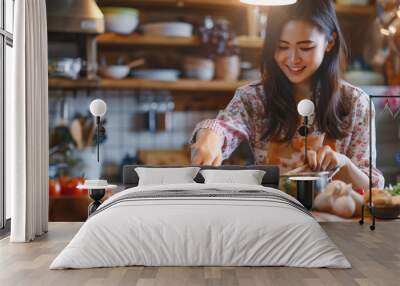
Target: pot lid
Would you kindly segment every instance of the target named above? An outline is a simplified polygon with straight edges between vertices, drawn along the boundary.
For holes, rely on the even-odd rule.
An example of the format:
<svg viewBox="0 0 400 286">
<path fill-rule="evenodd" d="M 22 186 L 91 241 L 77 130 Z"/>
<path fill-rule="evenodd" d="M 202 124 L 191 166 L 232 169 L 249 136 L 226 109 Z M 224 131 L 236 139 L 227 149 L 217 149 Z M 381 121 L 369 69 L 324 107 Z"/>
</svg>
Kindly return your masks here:
<svg viewBox="0 0 400 286">
<path fill-rule="evenodd" d="M 331 174 L 331 171 L 322 171 L 320 172 L 308 172 L 290 173 L 290 172 L 279 175 L 282 177 L 320 177 L 327 176 Z"/>
</svg>

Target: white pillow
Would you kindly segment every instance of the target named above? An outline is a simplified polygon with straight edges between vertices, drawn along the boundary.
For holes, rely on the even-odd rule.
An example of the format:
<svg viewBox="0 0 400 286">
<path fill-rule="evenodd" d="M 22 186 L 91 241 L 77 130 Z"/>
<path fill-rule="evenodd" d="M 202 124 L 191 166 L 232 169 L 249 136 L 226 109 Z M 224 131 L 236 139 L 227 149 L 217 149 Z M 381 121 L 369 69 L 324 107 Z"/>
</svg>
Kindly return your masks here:
<svg viewBox="0 0 400 286">
<path fill-rule="evenodd" d="M 139 179 L 138 186 L 154 185 L 177 184 L 191 183 L 195 183 L 194 179 L 201 168 L 197 167 L 192 167 L 170 168 L 154 168 L 138 167 L 134 169 L 138 175 Z"/>
<path fill-rule="evenodd" d="M 207 170 L 201 170 L 200 173 L 205 178 L 205 183 L 229 183 L 242 184 L 257 185 L 261 185 L 264 176 L 266 172 L 262 170 L 223 170 L 209 169 Z"/>
</svg>

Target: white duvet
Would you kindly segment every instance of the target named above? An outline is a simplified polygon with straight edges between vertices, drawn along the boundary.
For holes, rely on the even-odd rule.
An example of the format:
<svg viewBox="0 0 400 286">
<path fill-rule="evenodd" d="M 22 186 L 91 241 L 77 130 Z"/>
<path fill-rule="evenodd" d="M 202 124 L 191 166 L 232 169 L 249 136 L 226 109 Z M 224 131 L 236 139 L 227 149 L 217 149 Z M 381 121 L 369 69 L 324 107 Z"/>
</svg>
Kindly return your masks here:
<svg viewBox="0 0 400 286">
<path fill-rule="evenodd" d="M 101 205 L 98 213 L 89 218 L 72 240 L 51 264 L 50 269 L 108 267 L 135 265 L 154 266 L 277 266 L 351 268 L 350 264 L 313 217 L 293 206 L 279 201 L 248 197 L 183 197 L 119 200 L 124 197 L 137 192 L 179 190 L 206 192 L 211 189 L 219 191 L 264 191 L 273 196 L 278 196 L 299 204 L 295 199 L 275 189 L 251 185 L 213 184 L 181 184 L 175 185 L 137 187 L 128 189 L 113 196 Z"/>
</svg>

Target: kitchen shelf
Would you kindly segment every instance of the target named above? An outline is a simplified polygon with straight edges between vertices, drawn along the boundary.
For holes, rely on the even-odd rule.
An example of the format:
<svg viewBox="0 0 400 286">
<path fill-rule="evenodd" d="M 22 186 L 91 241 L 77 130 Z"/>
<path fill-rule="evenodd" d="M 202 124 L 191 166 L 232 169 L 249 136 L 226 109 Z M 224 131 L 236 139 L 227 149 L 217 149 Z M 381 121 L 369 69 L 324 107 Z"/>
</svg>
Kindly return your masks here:
<svg viewBox="0 0 400 286">
<path fill-rule="evenodd" d="M 197 8 L 206 7 L 204 8 L 211 7 L 219 7 L 223 8 L 235 6 L 244 6 L 244 4 L 240 3 L 239 0 L 98 0 L 97 2 L 99 6 L 119 6 L 142 7 L 156 6 L 169 7 L 182 7 Z"/>
<path fill-rule="evenodd" d="M 121 35 L 113 33 L 105 33 L 97 36 L 97 43 L 100 45 L 112 45 L 116 46 L 125 45 L 132 46 L 136 45 L 141 46 L 193 46 L 198 45 L 199 42 L 197 37 L 174 37 L 152 36 L 145 36 L 136 34 L 130 35 Z"/>
<path fill-rule="evenodd" d="M 174 37 L 152 36 L 147 36 L 135 34 L 129 35 L 121 35 L 113 33 L 105 33 L 98 36 L 97 39 L 97 43 L 100 45 L 115 46 L 177 46 L 190 47 L 199 45 L 199 41 L 198 37 L 194 36 L 190 37 Z M 239 36 L 237 39 L 238 46 L 241 48 L 261 48 L 263 43 L 263 39 L 255 37 Z"/>
<path fill-rule="evenodd" d="M 243 36 L 238 36 L 236 39 L 237 42 L 239 47 L 242 48 L 250 48 L 261 49 L 263 45 L 264 39 L 259 37 Z"/>
<path fill-rule="evenodd" d="M 251 6 L 242 3 L 238 0 L 98 0 L 97 3 L 101 6 L 114 6 L 147 7 L 152 6 L 161 7 L 185 7 L 194 8 L 205 7 L 203 8 L 214 7 L 227 8 L 231 7 L 246 8 Z M 337 13 L 370 15 L 375 13 L 375 5 L 370 5 L 365 6 L 363 5 L 336 5 Z"/>
<path fill-rule="evenodd" d="M 376 13 L 376 7 L 373 5 L 361 6 L 363 5 L 336 5 L 336 10 L 337 14 L 359 15 L 370 16 L 374 16 Z"/>
<path fill-rule="evenodd" d="M 141 7 L 173 7 L 204 8 L 211 8 L 209 7 L 225 9 L 230 7 L 247 8 L 252 6 L 250 6 L 242 3 L 237 0 L 98 0 L 97 3 L 101 6 L 112 6 Z M 370 15 L 371 16 L 375 15 L 376 9 L 374 5 L 369 5 L 365 6 L 361 5 L 336 5 L 336 10 L 338 14 Z"/>
<path fill-rule="evenodd" d="M 241 86 L 250 83 L 247 81 L 224 81 L 220 80 L 204 81 L 188 79 L 182 79 L 175 81 L 161 81 L 131 78 L 119 80 L 108 79 L 92 80 L 83 79 L 75 80 L 56 78 L 49 78 L 49 89 L 147 89 L 160 90 L 183 91 L 209 91 L 232 92 Z"/>
</svg>

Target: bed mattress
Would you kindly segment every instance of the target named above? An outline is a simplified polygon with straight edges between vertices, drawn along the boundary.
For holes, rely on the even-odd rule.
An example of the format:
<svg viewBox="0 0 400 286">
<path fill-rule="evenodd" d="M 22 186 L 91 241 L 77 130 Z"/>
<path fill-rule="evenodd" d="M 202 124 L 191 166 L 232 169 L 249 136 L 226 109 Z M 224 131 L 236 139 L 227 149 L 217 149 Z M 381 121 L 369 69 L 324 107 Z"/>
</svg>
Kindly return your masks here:
<svg viewBox="0 0 400 286">
<path fill-rule="evenodd" d="M 50 269 L 112 267 L 140 265 L 149 266 L 272 266 L 350 268 L 350 264 L 314 218 L 297 200 L 278 190 L 261 186 L 230 184 L 198 184 L 194 183 L 159 186 L 144 186 L 128 189 L 109 198 L 99 208 L 84 224 L 72 240 L 51 264 Z"/>
</svg>

